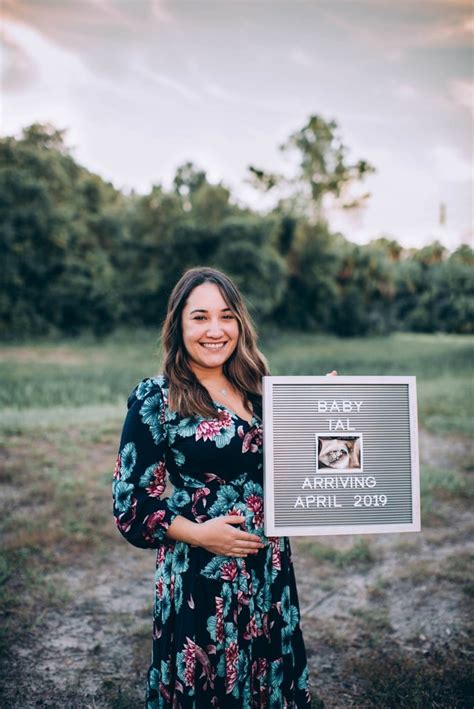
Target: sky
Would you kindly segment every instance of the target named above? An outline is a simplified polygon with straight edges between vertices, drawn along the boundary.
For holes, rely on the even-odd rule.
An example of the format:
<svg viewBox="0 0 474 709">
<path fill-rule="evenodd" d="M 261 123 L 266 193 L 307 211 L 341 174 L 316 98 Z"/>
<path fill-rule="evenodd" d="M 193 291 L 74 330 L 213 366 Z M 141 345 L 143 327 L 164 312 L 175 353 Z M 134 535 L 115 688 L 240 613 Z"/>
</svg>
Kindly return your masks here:
<svg viewBox="0 0 474 709">
<path fill-rule="evenodd" d="M 34 122 L 48 122 L 67 130 L 67 142 L 79 162 L 121 189 L 147 192 L 153 183 L 170 187 L 177 167 L 189 160 L 207 172 L 209 181 L 228 185 L 237 202 L 259 209 L 268 208 L 268 201 L 248 184 L 248 165 L 290 174 L 293 167 L 278 147 L 313 114 L 336 121 L 350 161 L 367 158 L 377 170 L 362 186 L 372 194 L 364 208 L 355 212 L 330 211 L 330 224 L 353 242 L 363 243 L 383 235 L 417 248 L 439 238 L 450 250 L 472 240 L 472 173 L 474 82 L 472 72 L 474 17 L 471 1 L 460 0 L 2 0 L 1 92 L 2 96 L 1 134 L 18 136 L 22 128 Z M 445 204 L 446 221 L 440 225 L 440 205 Z"/>
</svg>

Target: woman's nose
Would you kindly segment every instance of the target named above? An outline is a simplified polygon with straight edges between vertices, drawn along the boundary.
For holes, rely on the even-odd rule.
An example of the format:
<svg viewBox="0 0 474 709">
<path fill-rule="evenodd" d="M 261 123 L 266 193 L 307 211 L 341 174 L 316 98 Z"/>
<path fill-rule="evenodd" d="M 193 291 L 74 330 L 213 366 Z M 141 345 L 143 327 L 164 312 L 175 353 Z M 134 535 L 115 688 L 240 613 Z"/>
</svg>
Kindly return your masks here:
<svg viewBox="0 0 474 709">
<path fill-rule="evenodd" d="M 222 327 L 219 322 L 215 321 L 217 322 L 211 322 L 208 327 L 207 332 L 208 337 L 219 338 L 222 334 L 223 332 Z"/>
</svg>

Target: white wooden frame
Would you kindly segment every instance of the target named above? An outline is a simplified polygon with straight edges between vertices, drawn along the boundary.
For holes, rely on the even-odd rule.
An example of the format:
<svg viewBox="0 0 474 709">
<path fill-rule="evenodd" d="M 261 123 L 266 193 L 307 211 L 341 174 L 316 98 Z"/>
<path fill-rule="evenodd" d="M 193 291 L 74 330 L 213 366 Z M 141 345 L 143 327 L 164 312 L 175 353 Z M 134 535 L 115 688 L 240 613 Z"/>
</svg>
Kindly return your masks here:
<svg viewBox="0 0 474 709">
<path fill-rule="evenodd" d="M 416 384 L 416 377 L 408 376 L 339 376 L 335 377 L 321 376 L 265 376 L 263 380 L 264 479 L 265 533 L 270 536 L 316 536 L 352 534 L 368 534 L 410 532 L 416 532 L 421 530 L 420 507 L 420 488 Z M 408 384 L 411 463 L 412 523 L 356 524 L 332 525 L 288 526 L 275 524 L 274 497 L 273 437 L 272 417 L 273 413 L 273 384 L 318 384 L 329 385 L 336 384 L 340 385 L 367 384 Z"/>
</svg>

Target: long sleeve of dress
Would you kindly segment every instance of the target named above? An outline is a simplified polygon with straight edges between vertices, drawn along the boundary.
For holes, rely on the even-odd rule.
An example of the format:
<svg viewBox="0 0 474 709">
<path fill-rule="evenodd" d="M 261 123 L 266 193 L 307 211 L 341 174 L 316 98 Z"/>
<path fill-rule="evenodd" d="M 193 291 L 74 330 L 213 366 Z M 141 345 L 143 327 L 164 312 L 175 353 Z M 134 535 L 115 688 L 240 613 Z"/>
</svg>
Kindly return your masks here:
<svg viewBox="0 0 474 709">
<path fill-rule="evenodd" d="M 163 540 L 167 529 L 176 515 L 169 505 L 169 500 L 162 497 L 166 484 L 166 462 L 167 440 L 165 418 L 165 408 L 162 390 L 155 380 L 150 379 L 142 381 L 128 399 L 128 410 L 123 427 L 112 487 L 113 497 L 113 512 L 116 524 L 122 535 L 133 545 L 142 548 L 157 548 Z"/>
</svg>

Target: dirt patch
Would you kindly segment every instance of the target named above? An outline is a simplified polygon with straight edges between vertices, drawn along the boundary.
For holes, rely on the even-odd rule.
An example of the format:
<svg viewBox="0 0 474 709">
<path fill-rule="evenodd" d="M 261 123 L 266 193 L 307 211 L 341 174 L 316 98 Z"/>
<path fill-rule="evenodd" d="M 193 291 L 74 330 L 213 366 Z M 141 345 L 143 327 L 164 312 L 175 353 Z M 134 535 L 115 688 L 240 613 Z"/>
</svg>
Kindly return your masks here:
<svg viewBox="0 0 474 709">
<path fill-rule="evenodd" d="M 454 497 L 435 501 L 440 517 L 450 523 L 427 525 L 420 534 L 365 536 L 362 543 L 355 537 L 327 537 L 316 542 L 333 551 L 314 550 L 307 539 L 292 539 L 304 631 L 315 700 L 319 698 L 327 709 L 350 707 L 471 707 L 467 681 L 472 664 L 472 586 L 470 582 L 470 564 L 474 549 L 471 512 L 465 501 Z M 69 471 L 70 479 L 65 481 L 64 504 L 70 503 L 68 486 L 77 481 L 84 503 L 64 517 L 66 527 L 83 515 L 85 542 L 72 525 L 69 543 L 62 542 L 60 551 L 41 577 L 41 583 L 60 594 L 60 600 L 38 604 L 22 616 L 27 621 L 6 649 L 2 682 L 2 706 L 26 709 L 35 707 L 139 709 L 144 703 L 145 678 L 151 646 L 154 552 L 135 549 L 121 539 L 110 518 L 103 519 L 111 504 L 108 477 L 112 473 L 117 438 L 112 434 L 71 432 L 64 438 L 51 437 L 34 442 L 38 470 L 49 470 Z M 447 439 L 422 433 L 420 454 L 425 464 L 459 468 L 469 452 L 466 441 L 457 438 Z M 18 475 L 27 490 L 28 451 L 20 438 L 13 440 L 4 458 L 10 475 L 5 479 L 12 507 L 25 516 L 25 499 L 15 494 L 14 475 Z M 94 531 L 103 537 L 101 544 L 93 537 Z M 35 505 L 48 503 L 37 498 Z"/>
</svg>

